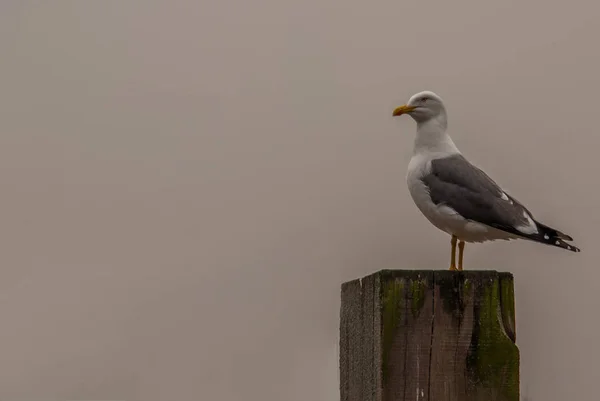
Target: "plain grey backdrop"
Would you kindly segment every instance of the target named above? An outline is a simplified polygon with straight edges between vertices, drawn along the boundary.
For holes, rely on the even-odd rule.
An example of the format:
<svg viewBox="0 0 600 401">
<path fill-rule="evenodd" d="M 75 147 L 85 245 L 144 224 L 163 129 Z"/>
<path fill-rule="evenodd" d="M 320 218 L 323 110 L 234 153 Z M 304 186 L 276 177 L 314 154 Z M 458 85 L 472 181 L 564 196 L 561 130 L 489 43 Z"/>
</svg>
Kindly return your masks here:
<svg viewBox="0 0 600 401">
<path fill-rule="evenodd" d="M 444 269 L 448 266 L 449 238 L 430 225 L 413 205 L 404 182 L 416 127 L 410 118 L 392 119 L 391 111 L 418 90 L 436 90 L 447 102 L 451 135 L 463 152 L 533 211 L 535 217 L 572 235 L 583 251 L 577 254 L 527 242 L 496 243 L 466 247 L 466 268 L 512 271 L 516 278 L 518 344 L 522 352 L 522 387 L 534 401 L 596 400 L 599 358 L 598 241 L 600 189 L 598 184 L 600 57 L 598 47 L 600 6 L 590 1 L 423 1 L 243 0 L 157 1 L 153 0 L 41 1 L 4 0 L 0 4 L 0 228 L 0 399 L 332 401 L 338 398 L 337 343 L 340 283 L 383 268 Z"/>
</svg>

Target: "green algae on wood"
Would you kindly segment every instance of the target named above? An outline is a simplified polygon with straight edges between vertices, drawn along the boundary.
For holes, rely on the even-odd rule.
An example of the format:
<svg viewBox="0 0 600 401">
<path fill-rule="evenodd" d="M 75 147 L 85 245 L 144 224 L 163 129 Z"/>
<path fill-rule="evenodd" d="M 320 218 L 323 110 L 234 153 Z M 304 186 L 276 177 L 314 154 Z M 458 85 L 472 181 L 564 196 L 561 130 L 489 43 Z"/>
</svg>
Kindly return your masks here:
<svg viewBox="0 0 600 401">
<path fill-rule="evenodd" d="M 423 308 L 425 301 L 425 292 L 427 288 L 427 282 L 423 279 L 418 278 L 411 280 L 410 284 L 411 292 L 411 309 L 413 317 L 418 317 L 419 311 Z"/>
<path fill-rule="evenodd" d="M 399 334 L 397 330 L 404 330 L 412 319 L 417 319 L 426 302 L 429 287 L 429 283 L 433 281 L 433 271 L 426 274 L 420 271 L 381 271 L 380 276 L 381 288 L 382 328 L 382 361 L 383 377 L 385 381 L 388 376 L 389 366 L 394 341 L 398 335 L 404 335 L 406 334 Z"/>
<path fill-rule="evenodd" d="M 481 301 L 476 307 L 476 326 L 474 330 L 467 360 L 467 365 L 474 379 L 480 384 L 487 388 L 501 389 L 507 401 L 519 401 L 519 350 L 504 328 L 502 315 L 514 322 L 514 305 L 513 298 L 506 298 L 513 293 L 514 289 L 503 289 L 507 293 L 501 294 L 500 278 L 488 280 L 483 280 L 478 290 Z M 513 287 L 507 282 L 502 287 Z M 508 301 L 509 302 L 501 302 L 501 296 Z"/>
<path fill-rule="evenodd" d="M 383 347 L 383 353 L 382 357 L 384 378 L 386 377 L 386 368 L 393 341 L 397 327 L 402 316 L 402 311 L 405 305 L 401 305 L 405 300 L 405 287 L 403 279 L 390 278 L 386 281 L 382 281 L 382 295 L 383 333 L 382 337 Z"/>
<path fill-rule="evenodd" d="M 499 274 L 500 293 L 501 313 L 503 327 L 508 337 L 514 342 L 516 341 L 515 307 L 514 296 L 514 281 L 512 275 L 506 274 Z"/>
</svg>

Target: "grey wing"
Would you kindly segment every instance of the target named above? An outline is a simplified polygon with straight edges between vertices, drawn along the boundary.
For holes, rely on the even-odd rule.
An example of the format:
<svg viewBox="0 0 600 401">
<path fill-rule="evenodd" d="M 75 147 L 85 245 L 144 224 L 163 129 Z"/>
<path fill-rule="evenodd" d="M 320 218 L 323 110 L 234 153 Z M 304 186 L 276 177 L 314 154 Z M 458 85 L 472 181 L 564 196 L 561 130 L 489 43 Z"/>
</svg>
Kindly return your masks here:
<svg viewBox="0 0 600 401">
<path fill-rule="evenodd" d="M 471 164 L 461 154 L 445 158 L 433 160 L 431 164 L 431 172 L 421 179 L 429 189 L 431 200 L 437 205 L 443 204 L 453 209 L 463 217 L 530 240 L 558 247 L 574 252 L 580 252 L 580 249 L 565 242 L 574 240 L 569 235 L 536 221 L 531 213 L 524 206 L 511 196 L 506 194 L 496 183 L 481 170 Z"/>
<path fill-rule="evenodd" d="M 444 204 L 453 209 L 466 219 L 478 222 L 505 231 L 521 235 L 526 234 L 516 228 L 530 224 L 531 215 L 527 209 L 513 198 L 506 195 L 494 181 L 481 170 L 471 164 L 461 155 L 455 155 L 447 158 L 433 160 L 431 164 L 431 172 L 422 179 L 429 190 L 432 201 L 436 204 Z"/>
</svg>

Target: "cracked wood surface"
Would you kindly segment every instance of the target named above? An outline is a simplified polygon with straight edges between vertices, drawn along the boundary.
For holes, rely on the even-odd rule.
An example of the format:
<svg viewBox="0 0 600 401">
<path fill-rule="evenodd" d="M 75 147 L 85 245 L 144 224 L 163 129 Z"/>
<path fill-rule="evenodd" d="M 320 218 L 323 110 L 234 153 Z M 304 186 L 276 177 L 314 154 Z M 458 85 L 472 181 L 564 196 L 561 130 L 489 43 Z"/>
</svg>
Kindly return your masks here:
<svg viewBox="0 0 600 401">
<path fill-rule="evenodd" d="M 492 271 L 467 271 L 463 272 L 384 270 L 360 279 L 342 284 L 340 339 L 340 392 L 342 401 L 519 401 L 519 353 L 515 342 L 514 291 L 512 274 Z"/>
</svg>

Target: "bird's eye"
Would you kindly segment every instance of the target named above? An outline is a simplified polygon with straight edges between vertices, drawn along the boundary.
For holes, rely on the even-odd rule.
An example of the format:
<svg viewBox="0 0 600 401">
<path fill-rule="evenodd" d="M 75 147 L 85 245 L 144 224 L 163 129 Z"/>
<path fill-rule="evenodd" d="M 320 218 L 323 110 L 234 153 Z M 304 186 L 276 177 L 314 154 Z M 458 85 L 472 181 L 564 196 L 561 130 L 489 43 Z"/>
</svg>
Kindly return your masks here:
<svg viewBox="0 0 600 401">
<path fill-rule="evenodd" d="M 423 97 L 421 101 L 424 103 L 430 99 L 427 97 Z"/>
</svg>

